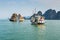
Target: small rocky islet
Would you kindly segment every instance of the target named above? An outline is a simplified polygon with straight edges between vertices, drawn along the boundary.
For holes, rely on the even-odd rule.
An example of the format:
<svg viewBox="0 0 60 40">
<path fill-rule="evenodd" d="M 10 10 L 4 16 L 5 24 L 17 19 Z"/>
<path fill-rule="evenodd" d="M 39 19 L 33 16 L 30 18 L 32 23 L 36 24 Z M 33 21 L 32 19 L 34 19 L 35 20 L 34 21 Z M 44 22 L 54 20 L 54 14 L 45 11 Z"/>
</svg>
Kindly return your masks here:
<svg viewBox="0 0 60 40">
<path fill-rule="evenodd" d="M 10 19 L 9 20 L 9 21 L 16 22 L 18 21 L 21 22 L 25 19 L 24 18 L 21 14 L 16 15 L 18 14 L 14 13 L 13 13 Z"/>
</svg>

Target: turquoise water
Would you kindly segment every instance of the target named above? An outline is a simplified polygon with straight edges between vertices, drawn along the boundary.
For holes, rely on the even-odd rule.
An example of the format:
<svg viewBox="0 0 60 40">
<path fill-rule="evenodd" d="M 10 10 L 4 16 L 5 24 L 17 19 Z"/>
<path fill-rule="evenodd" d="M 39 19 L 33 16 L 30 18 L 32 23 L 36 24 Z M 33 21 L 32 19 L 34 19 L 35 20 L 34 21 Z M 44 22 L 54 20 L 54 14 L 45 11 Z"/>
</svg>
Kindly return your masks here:
<svg viewBox="0 0 60 40">
<path fill-rule="evenodd" d="M 43 25 L 31 25 L 30 21 L 28 20 L 23 21 L 25 22 L 11 22 L 7 20 L 0 20 L 0 40 L 60 40 L 60 20 L 46 20 L 46 23 Z"/>
</svg>

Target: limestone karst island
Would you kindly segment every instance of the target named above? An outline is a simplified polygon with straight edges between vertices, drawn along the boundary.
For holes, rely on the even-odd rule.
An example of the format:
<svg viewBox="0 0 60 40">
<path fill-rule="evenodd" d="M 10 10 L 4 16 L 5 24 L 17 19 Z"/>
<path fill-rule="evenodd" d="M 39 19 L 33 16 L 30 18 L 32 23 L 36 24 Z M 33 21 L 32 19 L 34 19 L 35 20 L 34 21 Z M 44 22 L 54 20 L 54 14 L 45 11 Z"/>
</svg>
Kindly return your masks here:
<svg viewBox="0 0 60 40">
<path fill-rule="evenodd" d="M 14 12 L 9 20 L 13 22 L 17 22 L 17 21 L 21 22 L 25 19 L 24 18 L 22 15 L 18 14 L 18 15 L 15 13 Z"/>
</svg>

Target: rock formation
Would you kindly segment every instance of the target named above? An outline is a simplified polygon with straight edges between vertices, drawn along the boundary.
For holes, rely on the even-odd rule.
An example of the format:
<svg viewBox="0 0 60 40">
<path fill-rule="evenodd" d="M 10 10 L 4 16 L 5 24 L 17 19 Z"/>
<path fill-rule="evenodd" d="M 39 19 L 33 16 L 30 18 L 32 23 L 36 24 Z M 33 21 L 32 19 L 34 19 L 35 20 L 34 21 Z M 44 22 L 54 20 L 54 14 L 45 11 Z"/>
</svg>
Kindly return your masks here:
<svg viewBox="0 0 60 40">
<path fill-rule="evenodd" d="M 56 11 L 51 9 L 49 9 L 42 15 L 46 18 L 44 19 L 56 19 Z"/>
<path fill-rule="evenodd" d="M 22 22 L 24 19 L 24 17 L 19 14 L 18 13 L 18 18 L 19 22 Z"/>
<path fill-rule="evenodd" d="M 14 12 L 9 20 L 14 22 L 17 21 L 17 14 L 15 13 Z"/>
<path fill-rule="evenodd" d="M 37 15 L 38 13 L 41 17 L 42 16 L 42 12 L 40 11 L 38 11 Z"/>
<path fill-rule="evenodd" d="M 56 19 L 60 20 L 60 11 L 58 11 L 56 17 Z"/>
</svg>

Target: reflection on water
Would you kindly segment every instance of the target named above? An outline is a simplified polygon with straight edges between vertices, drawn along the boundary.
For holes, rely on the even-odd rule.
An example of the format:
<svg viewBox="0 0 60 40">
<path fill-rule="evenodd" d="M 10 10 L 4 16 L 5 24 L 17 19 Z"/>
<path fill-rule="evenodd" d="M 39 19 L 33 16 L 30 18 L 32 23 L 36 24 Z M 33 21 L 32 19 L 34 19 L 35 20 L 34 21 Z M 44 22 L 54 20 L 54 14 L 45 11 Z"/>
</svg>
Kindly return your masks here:
<svg viewBox="0 0 60 40">
<path fill-rule="evenodd" d="M 41 25 L 37 25 L 37 26 L 41 31 L 45 31 L 46 28 L 45 24 L 39 24 Z"/>
<path fill-rule="evenodd" d="M 46 32 L 46 28 L 45 24 L 40 24 L 42 25 L 37 25 L 39 29 L 38 30 L 38 35 L 41 35 L 39 36 L 40 38 L 38 39 L 45 40 L 45 32 L 46 34 L 45 30 Z"/>
<path fill-rule="evenodd" d="M 40 32 L 41 29 L 41 31 L 45 31 L 46 29 L 46 25 L 44 24 L 40 24 L 36 25 L 33 25 L 33 26 L 38 28 Z"/>
<path fill-rule="evenodd" d="M 19 22 L 12 22 L 5 20 L 7 21 L 3 20 L 0 20 L 0 40 L 60 40 L 60 19 L 59 21 L 55 20 L 56 21 L 52 20 L 47 20 L 45 24 L 39 25 L 31 25 L 31 22 L 29 20 L 25 20 L 25 21 L 21 23 Z"/>
<path fill-rule="evenodd" d="M 3 22 L 0 22 L 1 23 L 0 26 L 0 40 L 45 40 L 46 27 L 45 24 L 39 25 L 31 25 L 30 21 L 29 20 L 25 20 L 25 21 L 21 23 L 19 22 L 11 22 L 7 21 Z"/>
<path fill-rule="evenodd" d="M 45 40 L 46 28 L 45 24 L 41 24 L 39 25 L 35 25 L 33 26 L 37 28 L 36 34 L 37 33 L 36 37 L 37 35 L 37 40 Z"/>
</svg>

